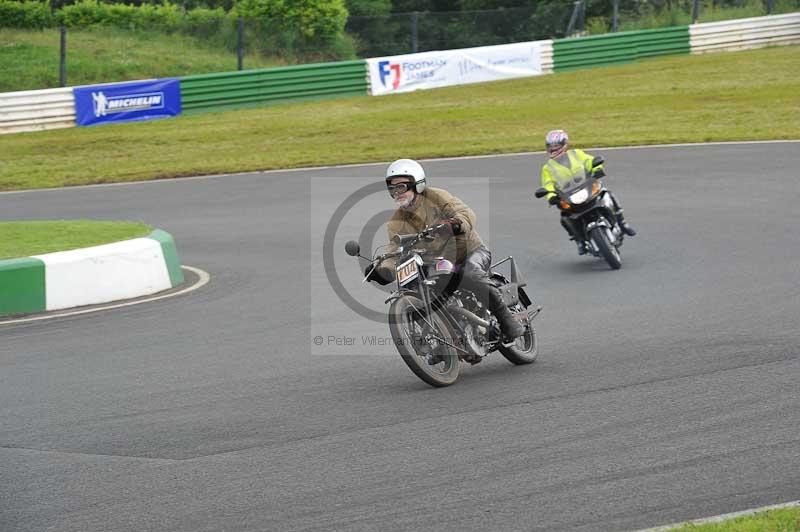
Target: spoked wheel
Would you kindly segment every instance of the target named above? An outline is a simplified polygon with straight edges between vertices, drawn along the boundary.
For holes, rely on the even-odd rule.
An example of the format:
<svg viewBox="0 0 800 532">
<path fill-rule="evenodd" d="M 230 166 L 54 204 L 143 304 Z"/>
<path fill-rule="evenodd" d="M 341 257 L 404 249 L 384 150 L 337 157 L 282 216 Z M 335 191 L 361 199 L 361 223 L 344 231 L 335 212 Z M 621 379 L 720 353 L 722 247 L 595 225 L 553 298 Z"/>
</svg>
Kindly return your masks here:
<svg viewBox="0 0 800 532">
<path fill-rule="evenodd" d="M 538 355 L 538 344 L 534 327 L 529 319 L 525 325 L 526 329 L 524 334 L 516 339 L 515 343 L 510 346 L 501 346 L 497 349 L 505 358 L 514 364 L 519 365 L 529 364 L 535 361 Z M 512 309 L 512 312 L 519 312 L 525 308 L 519 303 Z"/>
<path fill-rule="evenodd" d="M 598 227 L 593 229 L 590 235 L 600 253 L 612 269 L 620 269 L 622 264 L 622 259 L 619 249 L 611 243 L 612 241 L 609 237 L 609 231 L 604 227 Z"/>
<path fill-rule="evenodd" d="M 404 296 L 391 303 L 389 314 L 389 325 L 391 334 L 400 355 L 415 375 L 425 382 L 436 387 L 448 386 L 456 381 L 459 371 L 459 360 L 449 328 L 444 320 L 435 311 L 431 316 L 426 315 L 424 303 L 418 298 L 411 296 Z"/>
</svg>

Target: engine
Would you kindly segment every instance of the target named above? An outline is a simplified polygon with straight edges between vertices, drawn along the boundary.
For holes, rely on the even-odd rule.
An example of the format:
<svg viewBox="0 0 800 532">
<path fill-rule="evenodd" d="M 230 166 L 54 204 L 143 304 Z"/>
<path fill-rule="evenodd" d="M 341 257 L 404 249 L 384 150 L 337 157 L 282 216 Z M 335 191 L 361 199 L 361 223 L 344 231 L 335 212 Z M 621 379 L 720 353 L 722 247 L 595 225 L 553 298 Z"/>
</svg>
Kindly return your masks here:
<svg viewBox="0 0 800 532">
<path fill-rule="evenodd" d="M 464 348 L 472 353 L 470 356 L 464 356 L 463 359 L 472 364 L 478 363 L 482 358 L 488 354 L 485 346 L 487 329 L 480 325 L 474 323 L 462 315 L 457 313 L 453 313 L 456 320 L 464 333 L 462 338 L 459 342 Z M 451 296 L 448 306 L 464 309 L 488 322 L 492 319 L 489 313 L 479 301 L 473 292 L 466 290 L 456 290 Z"/>
</svg>

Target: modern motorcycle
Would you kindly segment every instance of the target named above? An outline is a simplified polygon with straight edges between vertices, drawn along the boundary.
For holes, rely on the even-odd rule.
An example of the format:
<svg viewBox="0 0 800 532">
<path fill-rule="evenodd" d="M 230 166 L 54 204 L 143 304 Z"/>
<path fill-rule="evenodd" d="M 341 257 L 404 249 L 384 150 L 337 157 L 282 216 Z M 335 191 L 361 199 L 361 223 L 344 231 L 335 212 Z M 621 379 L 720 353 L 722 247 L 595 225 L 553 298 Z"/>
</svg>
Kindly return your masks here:
<svg viewBox="0 0 800 532">
<path fill-rule="evenodd" d="M 593 256 L 603 258 L 613 270 L 620 269 L 622 264 L 621 248 L 624 237 L 624 233 L 617 220 L 613 201 L 601 179 L 605 174 L 599 166 L 603 164 L 603 158 L 598 156 L 592 160 L 593 173 L 571 187 L 556 189 L 559 201 L 558 206 L 571 220 L 576 232 L 575 238 L 585 242 L 588 252 Z M 535 193 L 536 198 L 541 198 L 552 192 L 544 188 L 538 188 Z"/>
</svg>

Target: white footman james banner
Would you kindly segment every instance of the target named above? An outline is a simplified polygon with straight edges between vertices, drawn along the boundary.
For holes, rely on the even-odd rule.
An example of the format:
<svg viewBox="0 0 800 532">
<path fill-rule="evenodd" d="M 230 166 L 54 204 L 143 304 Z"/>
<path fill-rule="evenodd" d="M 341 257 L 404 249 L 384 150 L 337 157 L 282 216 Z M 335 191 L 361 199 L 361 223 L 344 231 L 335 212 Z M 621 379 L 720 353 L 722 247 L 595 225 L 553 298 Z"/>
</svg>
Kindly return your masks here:
<svg viewBox="0 0 800 532">
<path fill-rule="evenodd" d="M 368 59 L 368 63 L 372 95 L 378 95 L 456 85 L 538 75 L 542 74 L 540 41 L 494 46 L 432 52 Z"/>
</svg>

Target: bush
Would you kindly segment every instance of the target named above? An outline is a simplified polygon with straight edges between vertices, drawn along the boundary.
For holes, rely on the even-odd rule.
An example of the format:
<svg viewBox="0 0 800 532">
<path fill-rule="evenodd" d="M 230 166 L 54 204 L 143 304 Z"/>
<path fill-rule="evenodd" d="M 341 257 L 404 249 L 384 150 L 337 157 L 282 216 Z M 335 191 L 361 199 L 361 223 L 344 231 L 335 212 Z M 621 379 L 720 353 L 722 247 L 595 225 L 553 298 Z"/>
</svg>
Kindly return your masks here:
<svg viewBox="0 0 800 532">
<path fill-rule="evenodd" d="M 346 8 L 351 16 L 376 16 L 391 14 L 392 6 L 391 0 L 346 0 Z"/>
<path fill-rule="evenodd" d="M 98 4 L 96 0 L 84 0 L 81 2 L 66 6 L 59 10 L 57 14 L 60 23 L 68 27 L 77 28 L 83 28 L 95 24 L 99 24 L 106 18 L 105 13 L 107 6 L 104 4 Z"/>
<path fill-rule="evenodd" d="M 285 15 L 289 28 L 297 31 L 307 40 L 320 43 L 330 43 L 343 33 L 348 15 L 347 11 L 342 0 L 295 0 L 287 10 Z"/>
<path fill-rule="evenodd" d="M 25 29 L 41 29 L 52 26 L 54 22 L 51 12 L 49 3 L 44 2 L 20 2 L 5 0 L 0 0 L 0 27 L 18 28 Z"/>
<path fill-rule="evenodd" d="M 173 33 L 180 28 L 183 16 L 183 13 L 177 5 L 168 3 L 162 5 L 144 4 L 138 7 L 135 17 L 135 21 L 137 29 L 145 29 L 158 31 L 166 33 Z"/>
<path fill-rule="evenodd" d="M 235 7 L 235 14 L 245 18 L 259 21 L 266 30 L 270 29 L 284 35 L 284 37 L 301 47 L 328 44 L 332 43 L 343 35 L 348 13 L 342 0 L 295 0 L 291 2 L 280 0 L 240 0 Z"/>
<path fill-rule="evenodd" d="M 595 35 L 609 33 L 611 25 L 606 17 L 594 17 L 587 20 L 585 26 L 585 30 L 588 35 Z"/>
<path fill-rule="evenodd" d="M 181 23 L 181 32 L 194 36 L 207 39 L 220 35 L 223 30 L 223 26 L 228 18 L 225 12 L 222 8 L 211 9 L 205 8 L 197 8 L 186 13 Z"/>
<path fill-rule="evenodd" d="M 136 29 L 136 14 L 137 8 L 133 6 L 121 4 L 111 4 L 106 7 L 103 20 L 103 24 L 117 28 L 128 29 Z"/>
<path fill-rule="evenodd" d="M 77 3 L 63 7 L 58 13 L 58 17 L 61 23 L 68 27 L 84 28 L 93 25 L 104 25 L 126 29 L 152 30 L 167 33 L 173 33 L 180 28 L 183 16 L 179 7 L 173 4 L 167 3 L 162 5 L 144 4 L 138 7 L 120 4 L 106 4 L 100 3 L 96 0 L 83 0 Z"/>
</svg>

